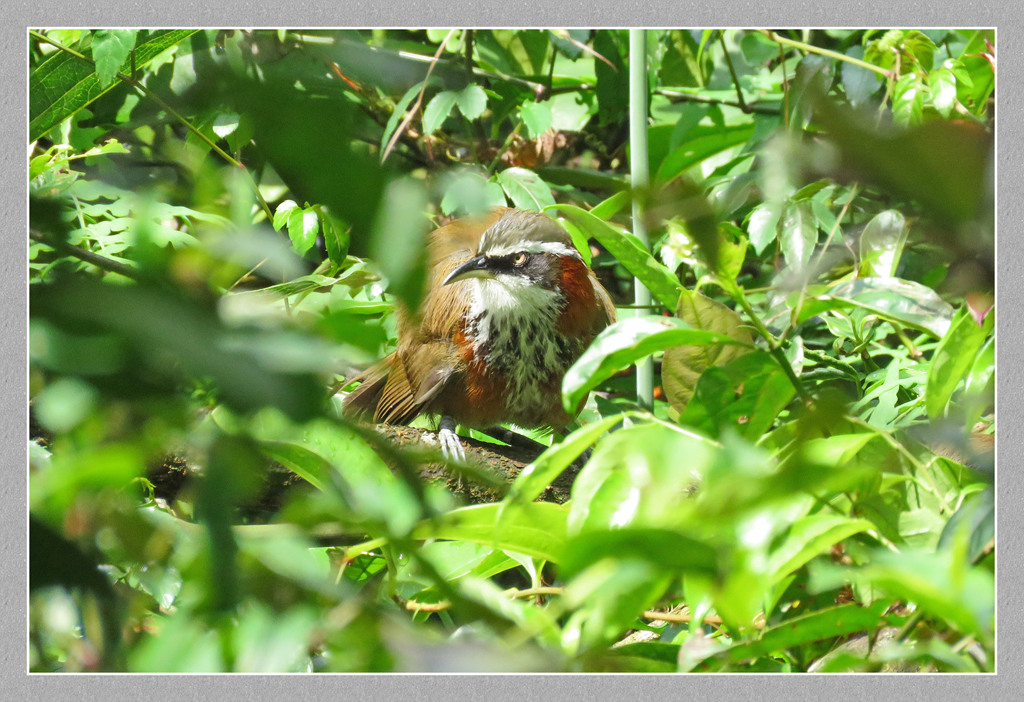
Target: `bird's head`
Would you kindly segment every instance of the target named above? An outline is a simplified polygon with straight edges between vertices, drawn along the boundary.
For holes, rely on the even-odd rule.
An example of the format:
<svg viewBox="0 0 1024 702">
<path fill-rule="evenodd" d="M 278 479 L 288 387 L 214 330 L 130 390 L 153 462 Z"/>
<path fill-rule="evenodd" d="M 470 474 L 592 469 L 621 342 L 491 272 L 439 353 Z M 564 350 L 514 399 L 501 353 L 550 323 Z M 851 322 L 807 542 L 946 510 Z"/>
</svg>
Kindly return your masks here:
<svg viewBox="0 0 1024 702">
<path fill-rule="evenodd" d="M 566 231 L 555 222 L 541 213 L 510 209 L 483 233 L 475 256 L 455 268 L 443 281 L 443 286 L 465 279 L 478 279 L 480 293 L 486 297 L 537 297 L 537 302 L 560 295 L 568 259 L 578 262 L 583 262 Z"/>
</svg>

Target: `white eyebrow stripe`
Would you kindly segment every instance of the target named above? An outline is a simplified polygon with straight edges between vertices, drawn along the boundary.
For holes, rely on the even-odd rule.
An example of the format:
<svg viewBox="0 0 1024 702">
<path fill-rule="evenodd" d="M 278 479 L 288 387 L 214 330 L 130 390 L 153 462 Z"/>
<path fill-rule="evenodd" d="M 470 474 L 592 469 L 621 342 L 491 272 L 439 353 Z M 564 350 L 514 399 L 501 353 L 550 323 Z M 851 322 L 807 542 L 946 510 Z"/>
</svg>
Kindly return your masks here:
<svg viewBox="0 0 1024 702">
<path fill-rule="evenodd" d="M 499 247 L 487 250 L 485 255 L 495 257 L 513 254 L 521 252 L 532 253 L 550 253 L 558 255 L 569 255 L 579 258 L 580 256 L 578 251 L 571 247 L 566 246 L 558 242 L 543 242 L 533 241 L 520 246 L 508 247 Z"/>
</svg>

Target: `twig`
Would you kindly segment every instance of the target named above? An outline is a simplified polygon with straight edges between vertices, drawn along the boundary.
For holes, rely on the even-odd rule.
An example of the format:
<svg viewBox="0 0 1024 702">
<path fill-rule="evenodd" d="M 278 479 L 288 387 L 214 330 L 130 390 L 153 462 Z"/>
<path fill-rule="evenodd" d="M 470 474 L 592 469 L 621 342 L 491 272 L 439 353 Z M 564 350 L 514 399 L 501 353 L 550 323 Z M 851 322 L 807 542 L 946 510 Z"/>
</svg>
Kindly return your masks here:
<svg viewBox="0 0 1024 702">
<path fill-rule="evenodd" d="M 95 253 L 75 245 L 64 242 L 57 243 L 49 240 L 40 233 L 31 230 L 29 235 L 32 240 L 72 256 L 106 271 L 118 274 L 137 281 L 142 278 L 138 270 L 130 266 Z"/>
<path fill-rule="evenodd" d="M 793 47 L 809 53 L 816 53 L 831 58 L 849 63 L 874 72 L 884 76 L 888 76 L 890 72 L 885 69 L 856 58 L 852 57 L 833 51 L 783 37 L 774 33 L 770 30 L 756 30 L 771 40 L 777 43 Z"/>
<path fill-rule="evenodd" d="M 724 41 L 724 32 L 719 32 L 718 36 L 722 47 L 724 56 L 737 94 L 738 106 L 743 112 L 749 114 L 751 111 L 743 97 L 741 86 L 732 61 Z"/>
<path fill-rule="evenodd" d="M 429 65 L 420 90 L 414 105 L 407 111 L 405 116 L 392 135 L 381 156 L 381 162 L 383 163 L 393 148 L 398 139 L 408 126 L 411 121 L 413 116 L 419 109 L 422 104 L 423 98 L 431 75 L 441 56 L 448 41 L 454 34 L 456 30 L 452 28 L 442 41 L 434 55 L 433 59 Z"/>
<path fill-rule="evenodd" d="M 672 102 L 689 102 L 734 107 L 743 110 L 744 112 L 771 115 L 781 115 L 779 108 L 755 103 L 745 103 L 741 106 L 740 102 L 696 94 L 684 93 L 667 89 L 654 89 L 654 93 L 668 98 Z"/>
</svg>

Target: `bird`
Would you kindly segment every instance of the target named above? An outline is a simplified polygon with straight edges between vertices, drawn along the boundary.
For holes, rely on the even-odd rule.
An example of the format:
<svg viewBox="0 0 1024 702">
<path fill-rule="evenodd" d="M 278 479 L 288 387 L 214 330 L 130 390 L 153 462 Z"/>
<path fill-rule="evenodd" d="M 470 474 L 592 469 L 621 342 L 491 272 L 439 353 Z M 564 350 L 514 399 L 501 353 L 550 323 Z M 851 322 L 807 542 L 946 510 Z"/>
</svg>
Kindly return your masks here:
<svg viewBox="0 0 1024 702">
<path fill-rule="evenodd" d="M 427 244 L 428 282 L 419 311 L 398 309 L 398 338 L 396 350 L 353 380 L 362 382 L 342 401 L 345 415 L 371 417 L 377 423 L 404 425 L 423 414 L 438 419 L 438 439 L 445 459 L 466 460 L 456 429 L 458 425 L 482 430 L 508 423 L 523 428 L 565 429 L 582 407 L 582 402 L 572 414 L 562 406 L 561 383 L 568 368 L 577 361 L 596 336 L 616 319 L 614 302 L 573 244 L 567 230 L 543 213 L 497 206 L 482 216 L 455 220 L 431 232 Z"/>
</svg>

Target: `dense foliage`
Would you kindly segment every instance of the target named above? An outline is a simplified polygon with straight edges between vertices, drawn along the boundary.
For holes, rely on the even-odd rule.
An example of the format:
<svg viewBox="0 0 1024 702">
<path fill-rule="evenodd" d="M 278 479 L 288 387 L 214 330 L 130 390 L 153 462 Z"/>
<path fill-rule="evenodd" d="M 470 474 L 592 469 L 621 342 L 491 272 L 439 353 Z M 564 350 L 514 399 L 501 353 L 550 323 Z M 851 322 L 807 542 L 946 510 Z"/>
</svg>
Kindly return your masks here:
<svg viewBox="0 0 1024 702">
<path fill-rule="evenodd" d="M 630 34 L 627 30 L 228 31 L 61 30 L 30 31 L 30 665 L 32 670 L 225 671 L 801 671 L 994 669 L 994 31 L 655 30 L 646 32 L 647 91 L 650 187 L 629 188 Z M 564 438 L 533 434 L 551 446 L 507 485 L 479 465 L 465 468 L 461 481 L 500 490 L 489 500 L 425 469 L 438 455 L 394 444 L 338 412 L 348 379 L 395 346 L 394 301 L 416 305 L 424 282 L 423 238 L 432 225 L 497 204 L 544 210 L 563 222 L 618 304 L 620 321 L 604 332 L 564 380 L 566 407 L 591 393 L 577 429 Z M 654 355 L 654 406 L 638 400 L 634 364 Z M 568 502 L 549 501 L 547 487 L 582 455 Z M 642 212 L 652 247 L 632 235 L 632 205 Z M 650 308 L 630 310 L 637 283 L 652 291 Z"/>
</svg>

